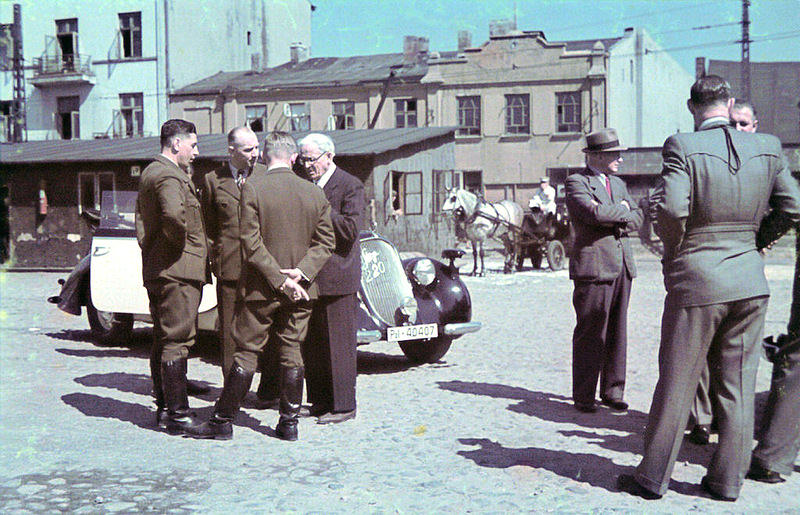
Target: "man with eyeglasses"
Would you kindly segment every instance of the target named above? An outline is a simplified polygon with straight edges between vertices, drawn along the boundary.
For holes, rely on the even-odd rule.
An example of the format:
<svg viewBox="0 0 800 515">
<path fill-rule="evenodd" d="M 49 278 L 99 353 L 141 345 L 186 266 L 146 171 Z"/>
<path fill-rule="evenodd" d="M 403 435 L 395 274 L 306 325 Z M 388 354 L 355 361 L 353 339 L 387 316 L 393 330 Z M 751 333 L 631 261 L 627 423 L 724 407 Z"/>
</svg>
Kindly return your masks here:
<svg viewBox="0 0 800 515">
<path fill-rule="evenodd" d="M 356 345 L 356 331 L 357 293 L 360 286 L 361 272 L 359 233 L 364 223 L 365 201 L 363 184 L 360 180 L 338 167 L 334 162 L 335 150 L 333 141 L 325 134 L 311 133 L 299 141 L 300 160 L 310 179 L 322 189 L 331 206 L 331 215 L 335 236 L 335 248 L 333 254 L 319 273 L 315 281 L 319 288 L 319 298 L 313 309 L 307 338 L 303 347 L 309 401 L 311 405 L 307 415 L 317 416 L 320 424 L 338 423 L 354 418 L 356 414 Z"/>
</svg>

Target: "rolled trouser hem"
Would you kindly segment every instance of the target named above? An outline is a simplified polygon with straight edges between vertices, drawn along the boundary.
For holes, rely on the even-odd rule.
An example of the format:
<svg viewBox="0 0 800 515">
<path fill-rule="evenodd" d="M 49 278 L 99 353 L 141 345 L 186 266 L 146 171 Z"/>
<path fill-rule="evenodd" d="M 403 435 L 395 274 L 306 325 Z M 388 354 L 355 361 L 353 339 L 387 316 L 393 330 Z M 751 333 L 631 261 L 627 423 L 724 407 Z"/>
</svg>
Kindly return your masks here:
<svg viewBox="0 0 800 515">
<path fill-rule="evenodd" d="M 783 464 L 765 459 L 765 458 L 760 457 L 755 453 L 752 454 L 752 463 L 770 471 L 783 475 L 788 476 L 794 471 L 794 463 L 787 464 Z"/>
<path fill-rule="evenodd" d="M 717 482 L 710 478 L 707 474 L 704 478 L 706 485 L 715 493 L 725 497 L 734 499 L 738 498 L 741 489 L 741 485 L 735 487 Z"/>
<path fill-rule="evenodd" d="M 638 482 L 640 486 L 658 495 L 664 495 L 668 492 L 669 482 L 668 480 L 664 485 L 660 482 L 654 481 L 646 477 L 637 470 L 634 474 L 634 479 Z"/>
</svg>

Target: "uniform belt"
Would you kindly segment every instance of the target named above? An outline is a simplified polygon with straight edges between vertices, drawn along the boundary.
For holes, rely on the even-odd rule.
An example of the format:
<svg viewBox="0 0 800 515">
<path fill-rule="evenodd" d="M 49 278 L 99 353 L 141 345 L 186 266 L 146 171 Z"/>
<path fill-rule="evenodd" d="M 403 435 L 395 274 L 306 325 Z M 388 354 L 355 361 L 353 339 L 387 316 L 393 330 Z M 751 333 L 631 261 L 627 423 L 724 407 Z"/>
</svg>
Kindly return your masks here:
<svg viewBox="0 0 800 515">
<path fill-rule="evenodd" d="M 686 233 L 688 235 L 707 233 L 732 232 L 756 232 L 759 226 L 755 224 L 729 223 L 721 222 L 695 227 L 687 228 Z"/>
</svg>

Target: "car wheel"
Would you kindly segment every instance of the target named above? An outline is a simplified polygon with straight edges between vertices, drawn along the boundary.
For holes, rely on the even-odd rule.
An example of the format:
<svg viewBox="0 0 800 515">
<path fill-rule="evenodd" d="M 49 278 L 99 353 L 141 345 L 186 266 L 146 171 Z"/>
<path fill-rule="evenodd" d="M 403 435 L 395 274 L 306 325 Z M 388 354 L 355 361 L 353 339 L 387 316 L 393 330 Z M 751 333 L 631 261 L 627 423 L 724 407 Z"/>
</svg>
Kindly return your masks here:
<svg viewBox="0 0 800 515">
<path fill-rule="evenodd" d="M 89 295 L 87 306 L 87 316 L 93 337 L 100 343 L 105 344 L 119 344 L 129 340 L 132 332 L 133 324 L 133 318 L 132 314 L 114 313 L 97 310 L 91 302 L 91 298 Z"/>
<path fill-rule="evenodd" d="M 429 340 L 399 342 L 401 349 L 408 359 L 415 363 L 434 363 L 440 360 L 448 351 L 452 342 L 452 338 L 448 337 L 439 337 Z"/>
<path fill-rule="evenodd" d="M 548 242 L 546 252 L 547 259 L 551 270 L 556 271 L 560 270 L 564 268 L 564 262 L 566 253 L 563 244 L 558 240 L 553 240 Z"/>
</svg>

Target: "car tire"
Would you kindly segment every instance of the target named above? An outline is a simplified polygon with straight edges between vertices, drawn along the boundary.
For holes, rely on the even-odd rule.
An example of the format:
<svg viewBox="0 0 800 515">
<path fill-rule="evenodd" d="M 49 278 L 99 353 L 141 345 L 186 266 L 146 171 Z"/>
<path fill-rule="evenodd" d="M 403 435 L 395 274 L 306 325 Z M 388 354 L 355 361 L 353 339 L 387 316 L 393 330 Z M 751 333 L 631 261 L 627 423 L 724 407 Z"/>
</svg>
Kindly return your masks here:
<svg viewBox="0 0 800 515">
<path fill-rule="evenodd" d="M 547 242 L 546 255 L 549 266 L 552 271 L 557 271 L 563 269 L 566 253 L 564 246 L 558 239 Z"/>
<path fill-rule="evenodd" d="M 127 342 L 131 337 L 133 325 L 133 318 L 132 314 L 118 313 L 113 313 L 97 310 L 92 303 L 90 294 L 86 305 L 87 316 L 93 338 L 99 343 L 107 345 L 119 344 Z"/>
<path fill-rule="evenodd" d="M 414 363 L 420 364 L 427 363 L 434 363 L 440 360 L 448 351 L 452 342 L 452 338 L 448 337 L 439 337 L 429 340 L 399 342 L 401 349 L 407 358 Z"/>
</svg>

